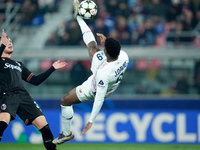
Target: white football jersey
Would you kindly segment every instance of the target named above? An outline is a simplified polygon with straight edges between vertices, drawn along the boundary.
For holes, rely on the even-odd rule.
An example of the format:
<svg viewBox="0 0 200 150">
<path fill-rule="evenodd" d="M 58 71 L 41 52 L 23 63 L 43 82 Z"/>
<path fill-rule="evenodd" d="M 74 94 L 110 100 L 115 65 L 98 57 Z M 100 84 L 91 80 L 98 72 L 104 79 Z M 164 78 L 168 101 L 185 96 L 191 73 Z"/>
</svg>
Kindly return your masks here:
<svg viewBox="0 0 200 150">
<path fill-rule="evenodd" d="M 94 75 L 90 76 L 90 80 L 92 80 L 91 85 L 92 92 L 95 94 L 94 103 L 91 115 L 89 120 L 90 122 L 94 122 L 95 119 L 100 110 L 104 100 L 107 97 L 116 90 L 122 79 L 124 73 L 127 67 L 129 60 L 128 56 L 124 51 L 120 51 L 120 55 L 119 55 L 117 60 L 112 62 L 107 62 L 107 59 L 105 55 L 104 51 L 100 51 L 96 53 L 95 53 L 93 57 L 92 62 L 91 70 L 93 74 Z"/>
<path fill-rule="evenodd" d="M 120 54 L 117 60 L 112 62 L 107 62 L 106 55 L 105 57 L 104 51 L 100 51 L 94 54 L 92 62 L 91 70 L 93 74 L 92 81 L 92 90 L 95 94 L 97 90 L 97 87 L 103 88 L 105 91 L 105 98 L 109 96 L 110 94 L 114 92 L 114 91 L 118 86 L 128 65 L 129 59 L 127 55 L 124 51 L 120 51 Z"/>
</svg>

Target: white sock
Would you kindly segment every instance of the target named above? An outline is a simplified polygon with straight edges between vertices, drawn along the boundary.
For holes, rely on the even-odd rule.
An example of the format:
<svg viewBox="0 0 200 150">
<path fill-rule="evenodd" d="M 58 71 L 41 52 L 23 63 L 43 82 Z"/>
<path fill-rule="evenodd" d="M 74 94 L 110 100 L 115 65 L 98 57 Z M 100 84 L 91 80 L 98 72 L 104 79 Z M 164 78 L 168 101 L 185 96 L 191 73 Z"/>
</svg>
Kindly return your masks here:
<svg viewBox="0 0 200 150">
<path fill-rule="evenodd" d="M 62 119 L 63 133 L 66 137 L 67 136 L 70 135 L 71 131 L 71 122 L 74 114 L 72 106 L 65 106 L 61 105 Z"/>
<path fill-rule="evenodd" d="M 88 45 L 91 41 L 95 41 L 96 42 L 95 38 L 92 32 L 88 26 L 83 19 L 79 16 L 77 16 L 77 21 L 81 29 L 83 37 L 83 39 L 86 45 Z"/>
</svg>

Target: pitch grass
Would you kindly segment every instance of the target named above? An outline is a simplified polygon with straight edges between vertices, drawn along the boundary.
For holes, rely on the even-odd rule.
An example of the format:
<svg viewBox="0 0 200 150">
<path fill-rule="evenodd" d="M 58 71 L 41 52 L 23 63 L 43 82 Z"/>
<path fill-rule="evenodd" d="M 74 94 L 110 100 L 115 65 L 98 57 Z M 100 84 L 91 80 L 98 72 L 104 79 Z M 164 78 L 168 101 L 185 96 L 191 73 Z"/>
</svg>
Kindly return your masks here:
<svg viewBox="0 0 200 150">
<path fill-rule="evenodd" d="M 65 143 L 67 144 L 58 145 L 57 148 L 59 150 L 200 150 L 200 145 L 160 145 L 154 144 L 156 145 L 148 144 L 108 144 L 84 144 L 76 143 L 70 144 L 72 143 Z M 45 150 L 44 146 L 41 144 L 21 144 L 5 143 L 1 143 L 0 146 L 0 150 Z"/>
</svg>

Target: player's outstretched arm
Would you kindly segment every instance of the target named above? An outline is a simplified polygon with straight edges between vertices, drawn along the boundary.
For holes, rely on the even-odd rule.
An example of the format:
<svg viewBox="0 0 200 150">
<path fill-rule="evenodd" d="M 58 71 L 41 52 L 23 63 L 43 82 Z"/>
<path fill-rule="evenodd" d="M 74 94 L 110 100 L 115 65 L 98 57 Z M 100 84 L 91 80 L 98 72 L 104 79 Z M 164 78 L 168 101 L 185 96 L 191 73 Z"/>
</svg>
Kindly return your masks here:
<svg viewBox="0 0 200 150">
<path fill-rule="evenodd" d="M 68 64 L 65 62 L 61 62 L 60 60 L 56 60 L 58 61 L 54 62 L 52 66 L 57 70 L 58 69 L 60 69 L 66 66 Z"/>
<path fill-rule="evenodd" d="M 89 55 L 90 56 L 90 60 L 92 63 L 93 56 L 95 53 L 99 51 L 99 47 L 97 45 L 95 41 L 91 41 L 87 46 Z"/>
<path fill-rule="evenodd" d="M 46 71 L 38 75 L 35 75 L 29 71 L 26 67 L 24 67 L 22 75 L 23 79 L 24 80 L 34 85 L 38 85 L 42 83 L 44 81 L 57 69 L 59 69 L 64 67 L 68 64 L 66 62 L 62 62 L 59 60 L 55 62 L 54 62 L 50 68 Z"/>
<path fill-rule="evenodd" d="M 80 135 L 82 135 L 88 131 L 92 126 L 93 123 L 88 122 L 85 126 Z"/>
</svg>

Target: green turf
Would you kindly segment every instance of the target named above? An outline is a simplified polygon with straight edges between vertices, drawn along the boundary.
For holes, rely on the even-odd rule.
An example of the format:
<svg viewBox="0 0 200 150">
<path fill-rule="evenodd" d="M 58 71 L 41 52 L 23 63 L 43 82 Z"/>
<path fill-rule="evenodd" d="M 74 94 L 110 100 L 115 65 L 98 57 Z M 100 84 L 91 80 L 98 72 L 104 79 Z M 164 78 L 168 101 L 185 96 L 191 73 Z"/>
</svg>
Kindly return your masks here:
<svg viewBox="0 0 200 150">
<path fill-rule="evenodd" d="M 200 150 L 200 145 L 161 145 L 137 144 L 84 144 L 76 143 L 78 144 L 65 143 L 67 144 L 58 145 L 57 148 L 59 150 Z M 6 144 L 2 143 L 0 145 L 0 150 L 45 150 L 44 146 L 40 144 L 16 144 L 10 143 Z"/>
</svg>

